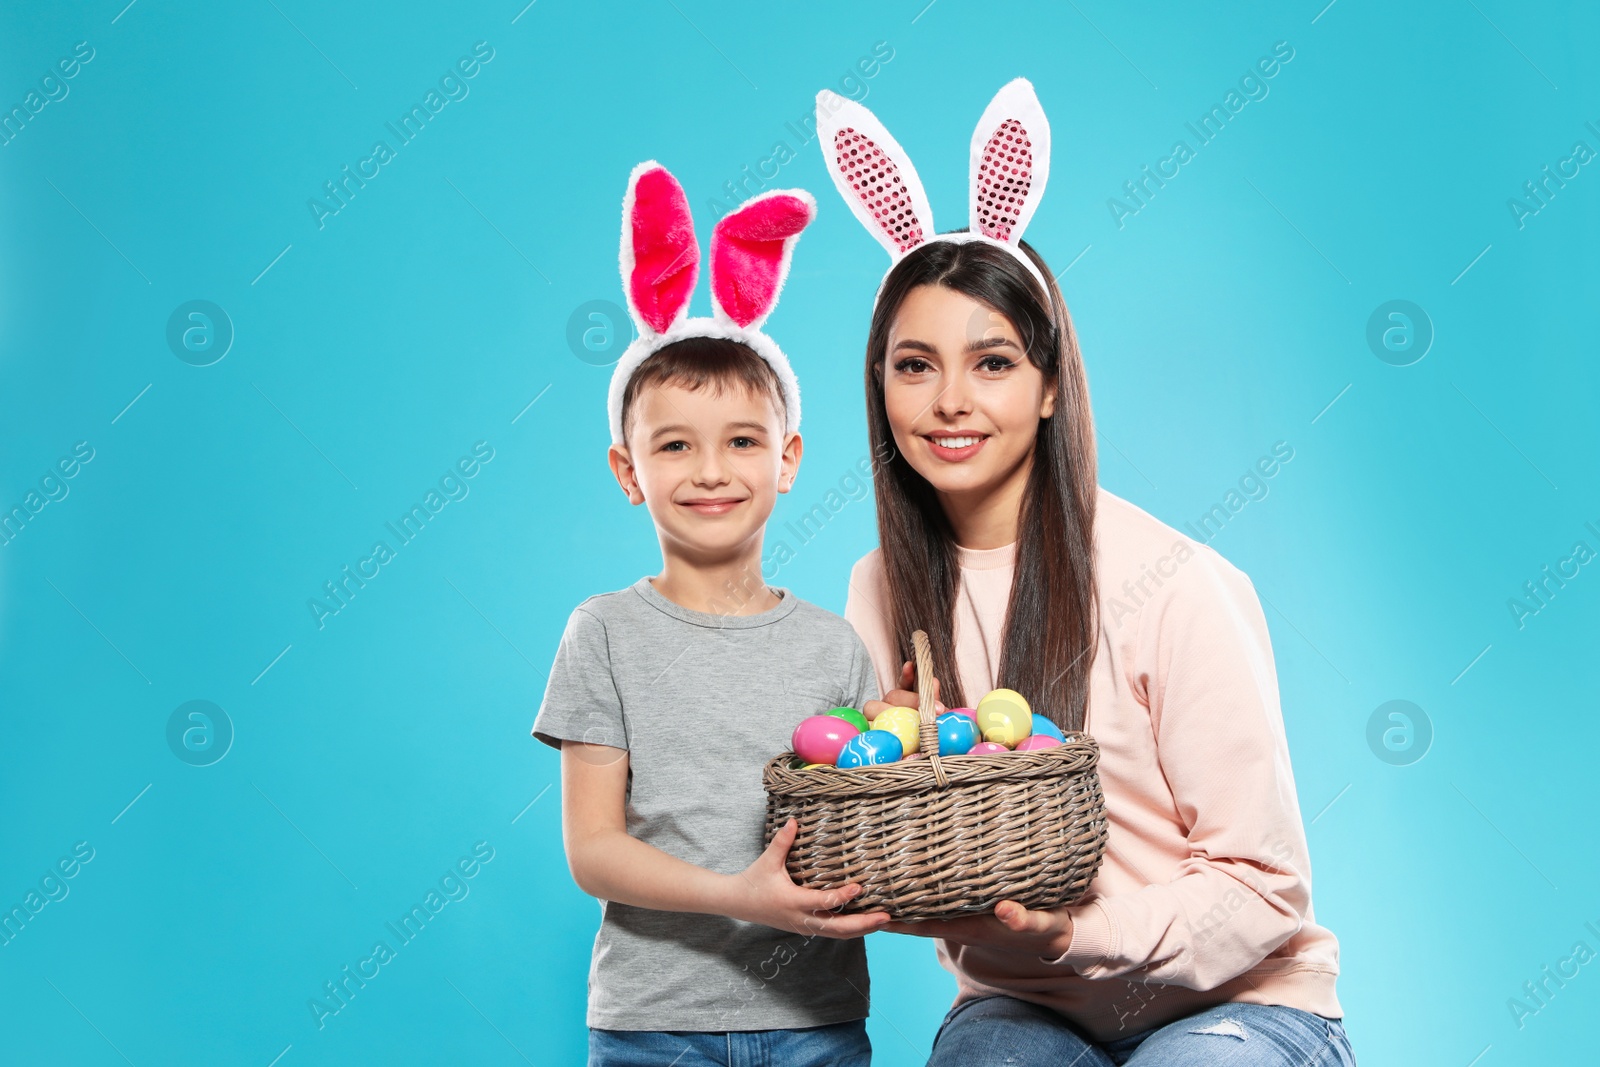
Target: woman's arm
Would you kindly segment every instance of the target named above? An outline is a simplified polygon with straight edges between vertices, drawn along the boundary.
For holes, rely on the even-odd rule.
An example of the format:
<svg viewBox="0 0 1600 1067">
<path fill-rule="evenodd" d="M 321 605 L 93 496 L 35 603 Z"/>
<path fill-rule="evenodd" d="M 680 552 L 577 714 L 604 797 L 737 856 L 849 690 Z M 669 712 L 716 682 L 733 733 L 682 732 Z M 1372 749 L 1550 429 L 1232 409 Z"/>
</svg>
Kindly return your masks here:
<svg viewBox="0 0 1600 1067">
<path fill-rule="evenodd" d="M 629 762 L 627 750 L 566 740 L 562 745 L 563 838 L 571 872 L 580 889 L 600 899 L 656 910 L 723 915 L 797 933 L 838 938 L 857 937 L 880 927 L 887 915 L 881 912 L 842 916 L 830 912 L 861 892 L 858 883 L 825 893 L 795 886 L 783 865 L 797 830 L 792 818 L 751 866 L 736 875 L 719 874 L 684 861 L 627 834 L 624 811 Z"/>
<path fill-rule="evenodd" d="M 1188 854 L 1171 880 L 1064 909 L 1031 912 L 1011 902 L 1001 906 L 998 916 L 888 928 L 1027 953 L 1072 967 L 1084 977 L 1109 978 L 1131 973 L 1195 989 L 1211 989 L 1250 969 L 1300 929 L 1310 908 L 1309 864 L 1280 709 L 1269 634 L 1258 599 L 1247 577 L 1214 553 L 1201 549 L 1141 613 L 1137 656 L 1128 670 L 1148 701 L 1161 772 L 1187 831 Z"/>
</svg>

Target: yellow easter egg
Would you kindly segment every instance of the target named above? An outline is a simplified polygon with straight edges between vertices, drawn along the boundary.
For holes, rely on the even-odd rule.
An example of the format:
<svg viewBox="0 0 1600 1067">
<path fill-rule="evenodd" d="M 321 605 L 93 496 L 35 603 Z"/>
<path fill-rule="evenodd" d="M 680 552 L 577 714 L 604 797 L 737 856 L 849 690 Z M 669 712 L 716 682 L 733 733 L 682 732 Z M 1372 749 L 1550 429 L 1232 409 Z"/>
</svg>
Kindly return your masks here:
<svg viewBox="0 0 1600 1067">
<path fill-rule="evenodd" d="M 872 722 L 871 729 L 888 731 L 899 739 L 905 755 L 918 751 L 920 740 L 920 719 L 918 711 L 909 707 L 899 706 L 881 710 Z"/>
<path fill-rule="evenodd" d="M 1027 700 L 1014 690 L 1001 688 L 991 691 L 980 700 L 975 708 L 977 724 L 984 740 L 999 743 L 1011 747 L 1030 735 L 1032 730 L 1032 712 Z"/>
</svg>

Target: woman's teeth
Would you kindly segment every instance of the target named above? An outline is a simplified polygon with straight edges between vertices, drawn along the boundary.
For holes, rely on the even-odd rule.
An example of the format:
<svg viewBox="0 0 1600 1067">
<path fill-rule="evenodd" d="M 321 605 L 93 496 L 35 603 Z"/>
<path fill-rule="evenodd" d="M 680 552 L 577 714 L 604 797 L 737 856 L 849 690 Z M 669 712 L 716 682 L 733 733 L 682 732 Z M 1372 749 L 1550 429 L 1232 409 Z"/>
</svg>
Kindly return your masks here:
<svg viewBox="0 0 1600 1067">
<path fill-rule="evenodd" d="M 947 448 L 956 449 L 967 447 L 976 444 L 984 438 L 980 436 L 968 436 L 964 437 L 945 437 L 935 438 L 935 443 Z"/>
</svg>

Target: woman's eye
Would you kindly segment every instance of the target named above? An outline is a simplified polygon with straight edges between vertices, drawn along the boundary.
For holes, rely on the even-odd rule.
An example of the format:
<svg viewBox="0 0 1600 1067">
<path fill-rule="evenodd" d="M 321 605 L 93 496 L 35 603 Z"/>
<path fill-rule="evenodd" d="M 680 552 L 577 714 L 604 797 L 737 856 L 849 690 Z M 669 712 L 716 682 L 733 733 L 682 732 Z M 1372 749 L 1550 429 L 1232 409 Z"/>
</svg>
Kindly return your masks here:
<svg viewBox="0 0 1600 1067">
<path fill-rule="evenodd" d="M 1007 370 L 1015 366 L 1015 362 L 1000 356 L 987 356 L 980 363 L 980 367 L 986 370 L 997 372 Z"/>
<path fill-rule="evenodd" d="M 901 372 L 920 373 L 928 368 L 929 364 L 919 357 L 906 357 L 895 364 L 895 370 Z"/>
</svg>

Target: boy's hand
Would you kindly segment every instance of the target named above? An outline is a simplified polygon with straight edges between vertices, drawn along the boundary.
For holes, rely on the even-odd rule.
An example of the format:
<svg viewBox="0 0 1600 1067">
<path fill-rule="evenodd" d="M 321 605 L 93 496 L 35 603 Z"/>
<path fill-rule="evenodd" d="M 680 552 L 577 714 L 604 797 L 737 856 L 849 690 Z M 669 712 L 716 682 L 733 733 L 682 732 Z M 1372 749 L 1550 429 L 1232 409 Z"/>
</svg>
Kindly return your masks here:
<svg viewBox="0 0 1600 1067">
<path fill-rule="evenodd" d="M 834 910 L 860 894 L 861 888 L 856 882 L 832 891 L 809 890 L 796 885 L 785 868 L 786 857 L 798 831 L 798 823 L 791 817 L 777 833 L 759 858 L 739 875 L 732 876 L 732 900 L 726 913 L 734 917 L 794 933 L 842 939 L 859 937 L 881 927 L 889 921 L 889 915 L 882 911 L 850 915 L 831 914 Z"/>
<path fill-rule="evenodd" d="M 905 661 L 900 678 L 902 688 L 893 690 L 886 694 L 883 700 L 868 700 L 862 710 L 868 721 L 875 719 L 878 713 L 889 707 L 903 706 L 915 709 L 920 706 L 920 698 L 917 692 L 913 665 L 911 661 Z M 947 710 L 943 704 L 939 702 L 939 680 L 935 678 L 933 688 L 935 715 L 940 714 Z"/>
</svg>

